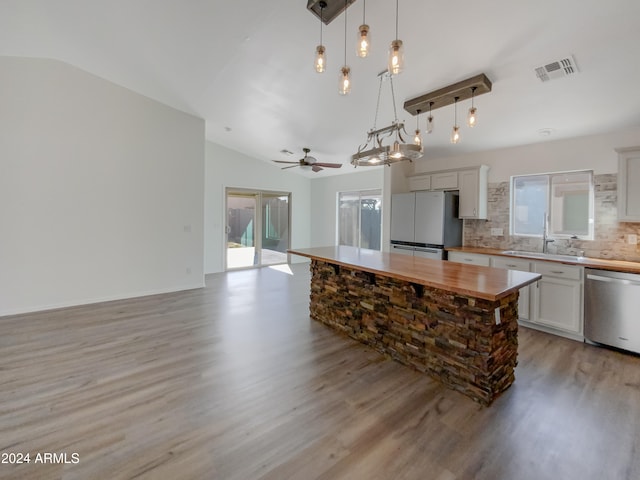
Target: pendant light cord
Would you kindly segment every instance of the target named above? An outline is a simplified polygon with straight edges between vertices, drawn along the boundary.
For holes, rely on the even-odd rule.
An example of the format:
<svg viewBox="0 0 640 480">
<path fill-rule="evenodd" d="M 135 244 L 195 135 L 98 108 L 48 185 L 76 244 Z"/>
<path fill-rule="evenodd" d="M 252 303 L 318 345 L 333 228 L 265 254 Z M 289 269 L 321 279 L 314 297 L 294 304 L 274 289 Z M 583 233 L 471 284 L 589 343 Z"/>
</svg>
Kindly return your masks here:
<svg viewBox="0 0 640 480">
<path fill-rule="evenodd" d="M 323 26 L 322 28 L 323 22 L 323 14 L 324 6 L 321 6 L 321 12 L 320 17 L 321 21 L 320 26 L 320 45 L 322 45 L 322 40 Z"/>
<path fill-rule="evenodd" d="M 347 16 L 348 0 L 345 0 L 345 19 L 344 34 L 345 38 L 344 47 L 344 64 L 346 67 L 347 63 L 346 60 L 347 52 L 346 54 L 347 48 L 347 44 L 346 46 L 347 40 Z"/>
<path fill-rule="evenodd" d="M 366 24 L 366 0 L 363 0 L 363 24 Z"/>
<path fill-rule="evenodd" d="M 398 4 L 399 0 L 396 0 L 396 40 L 398 40 L 398 17 L 399 13 Z"/>
</svg>

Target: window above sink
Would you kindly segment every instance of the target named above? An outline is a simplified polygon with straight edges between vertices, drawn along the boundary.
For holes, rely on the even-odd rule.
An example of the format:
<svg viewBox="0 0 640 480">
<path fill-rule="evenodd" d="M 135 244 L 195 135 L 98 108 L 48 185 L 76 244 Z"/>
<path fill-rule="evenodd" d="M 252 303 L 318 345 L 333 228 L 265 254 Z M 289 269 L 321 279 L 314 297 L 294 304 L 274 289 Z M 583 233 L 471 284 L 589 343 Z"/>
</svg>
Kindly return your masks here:
<svg viewBox="0 0 640 480">
<path fill-rule="evenodd" d="M 594 240 L 594 184 L 592 171 L 578 171 L 531 175 L 515 176 L 511 178 L 510 221 L 510 234 L 516 236 L 563 238 L 573 238 L 588 240 Z"/>
</svg>

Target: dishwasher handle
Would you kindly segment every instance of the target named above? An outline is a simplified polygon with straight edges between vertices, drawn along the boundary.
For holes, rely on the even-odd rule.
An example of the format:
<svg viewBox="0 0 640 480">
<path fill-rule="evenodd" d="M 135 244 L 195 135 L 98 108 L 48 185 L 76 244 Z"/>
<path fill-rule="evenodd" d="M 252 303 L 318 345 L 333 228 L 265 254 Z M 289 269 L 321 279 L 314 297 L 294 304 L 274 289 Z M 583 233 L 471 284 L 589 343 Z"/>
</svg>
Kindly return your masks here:
<svg viewBox="0 0 640 480">
<path fill-rule="evenodd" d="M 640 286 L 640 282 L 635 282 L 630 280 L 614 278 L 591 274 L 587 274 L 587 279 L 612 283 L 622 284 L 625 285 Z"/>
</svg>

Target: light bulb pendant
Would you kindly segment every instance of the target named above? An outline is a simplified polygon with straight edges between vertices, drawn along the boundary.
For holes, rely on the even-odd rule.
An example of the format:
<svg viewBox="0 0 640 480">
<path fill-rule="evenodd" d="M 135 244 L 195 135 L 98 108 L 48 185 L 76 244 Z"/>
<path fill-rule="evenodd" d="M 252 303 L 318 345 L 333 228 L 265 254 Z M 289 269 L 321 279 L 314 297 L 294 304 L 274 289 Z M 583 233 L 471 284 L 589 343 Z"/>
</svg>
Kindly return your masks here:
<svg viewBox="0 0 640 480">
<path fill-rule="evenodd" d="M 414 144 L 420 146 L 422 145 L 422 140 L 421 133 L 419 129 L 416 129 L 414 139 Z"/>
<path fill-rule="evenodd" d="M 351 88 L 350 73 L 350 67 L 345 65 L 341 69 L 339 80 L 339 93 L 342 95 L 346 95 L 350 92 Z"/>
<path fill-rule="evenodd" d="M 458 126 L 454 126 L 452 130 L 451 136 L 451 140 L 450 138 L 452 144 L 456 144 L 459 143 L 460 139 L 460 133 L 459 128 Z"/>
<path fill-rule="evenodd" d="M 325 47 L 322 45 L 318 45 L 316 49 L 315 64 L 315 69 L 317 73 L 324 73 L 326 66 Z"/>
<path fill-rule="evenodd" d="M 433 132 L 434 126 L 434 117 L 431 115 L 430 114 L 427 118 L 426 132 L 427 134 L 431 134 Z"/>
<path fill-rule="evenodd" d="M 359 57 L 364 58 L 368 56 L 370 47 L 370 41 L 369 26 L 365 24 L 361 24 L 359 28 L 358 38 L 356 52 Z"/>
<path fill-rule="evenodd" d="M 391 75 L 396 75 L 402 72 L 404 68 L 404 51 L 403 44 L 402 40 L 397 39 L 392 41 L 389 51 L 388 66 L 388 70 Z"/>
<path fill-rule="evenodd" d="M 477 108 L 473 107 L 471 107 L 468 112 L 467 121 L 467 125 L 472 128 L 477 124 Z"/>
</svg>

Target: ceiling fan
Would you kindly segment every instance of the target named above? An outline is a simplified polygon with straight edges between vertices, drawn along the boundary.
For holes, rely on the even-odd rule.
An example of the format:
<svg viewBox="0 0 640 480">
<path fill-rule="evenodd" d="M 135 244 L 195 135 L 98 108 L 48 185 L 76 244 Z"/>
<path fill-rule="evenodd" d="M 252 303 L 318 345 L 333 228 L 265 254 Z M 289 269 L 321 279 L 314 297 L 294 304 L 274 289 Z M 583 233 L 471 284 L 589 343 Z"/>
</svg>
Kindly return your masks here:
<svg viewBox="0 0 640 480">
<path fill-rule="evenodd" d="M 274 162 L 279 163 L 292 164 L 292 165 L 281 168 L 284 169 L 292 168 L 298 166 L 303 167 L 310 166 L 313 172 L 317 172 L 323 170 L 322 166 L 323 167 L 328 168 L 340 168 L 343 164 L 335 163 L 327 163 L 317 162 L 317 159 L 309 155 L 310 149 L 305 147 L 303 149 L 304 153 L 304 157 L 297 161 L 291 161 L 273 160 Z"/>
</svg>

